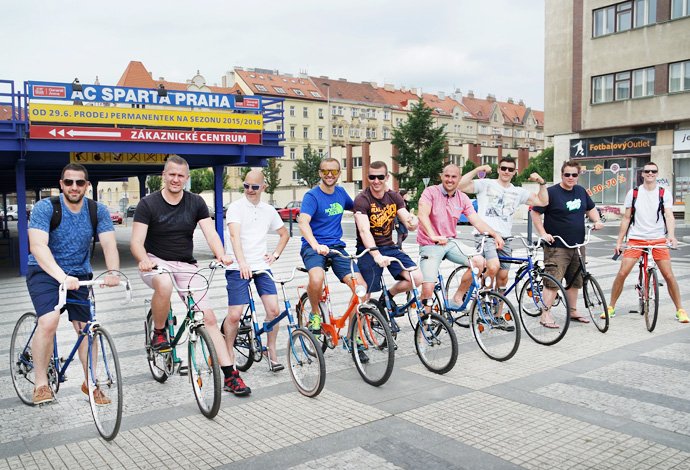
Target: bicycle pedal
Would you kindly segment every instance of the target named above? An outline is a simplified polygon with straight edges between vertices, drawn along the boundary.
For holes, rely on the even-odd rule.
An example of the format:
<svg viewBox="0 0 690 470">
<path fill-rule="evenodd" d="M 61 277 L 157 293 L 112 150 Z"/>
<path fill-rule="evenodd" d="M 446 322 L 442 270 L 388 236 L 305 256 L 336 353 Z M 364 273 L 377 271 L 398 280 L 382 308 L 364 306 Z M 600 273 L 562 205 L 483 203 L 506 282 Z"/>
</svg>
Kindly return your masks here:
<svg viewBox="0 0 690 470">
<path fill-rule="evenodd" d="M 239 327 L 237 333 L 238 335 L 242 335 L 250 333 L 252 327 L 243 325 Z"/>
<path fill-rule="evenodd" d="M 189 372 L 188 367 L 189 366 L 181 365 L 180 365 L 178 370 L 178 374 L 181 376 L 187 376 Z"/>
</svg>

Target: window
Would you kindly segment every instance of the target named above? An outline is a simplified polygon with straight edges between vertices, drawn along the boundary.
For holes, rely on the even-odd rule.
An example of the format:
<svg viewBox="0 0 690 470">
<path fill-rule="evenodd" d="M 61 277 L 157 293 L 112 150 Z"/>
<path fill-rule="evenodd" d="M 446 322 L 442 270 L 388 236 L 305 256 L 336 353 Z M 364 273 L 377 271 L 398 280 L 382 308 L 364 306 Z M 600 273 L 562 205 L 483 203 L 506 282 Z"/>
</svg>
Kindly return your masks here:
<svg viewBox="0 0 690 470">
<path fill-rule="evenodd" d="M 601 36 L 645 26 L 656 22 L 657 0 L 636 0 L 632 1 L 627 1 L 593 11 L 593 37 Z M 682 0 L 687 3 L 689 0 Z"/>
<path fill-rule="evenodd" d="M 625 2 L 620 4 L 616 5 L 616 32 L 624 31 L 631 29 L 632 25 L 632 2 Z"/>
<path fill-rule="evenodd" d="M 303 150 L 303 158 L 306 158 L 308 154 L 309 151 L 308 147 L 304 147 Z"/>
<path fill-rule="evenodd" d="M 323 108 L 318 108 L 318 117 L 319 119 L 323 119 L 324 117 Z"/>
<path fill-rule="evenodd" d="M 671 15 L 671 19 L 674 19 L 690 15 L 690 0 L 672 0 Z"/>
<path fill-rule="evenodd" d="M 592 83 L 592 103 L 600 103 L 613 101 L 613 75 L 602 76 L 594 77 Z"/>
<path fill-rule="evenodd" d="M 388 140 L 390 137 L 390 130 L 386 127 L 384 127 L 383 130 L 383 136 L 384 140 Z"/>
<path fill-rule="evenodd" d="M 305 96 L 304 92 L 303 91 L 299 89 L 294 89 L 293 87 L 293 91 L 296 95 L 301 96 Z"/>
<path fill-rule="evenodd" d="M 287 93 L 283 87 L 275 86 L 273 87 L 278 94 L 287 94 Z"/>
<path fill-rule="evenodd" d="M 489 134 L 489 127 L 484 125 L 481 125 L 479 128 L 479 133 L 482 134 Z"/>
<path fill-rule="evenodd" d="M 323 127 L 319 127 L 317 133 L 318 131 L 318 138 L 319 140 L 323 140 Z"/>
<path fill-rule="evenodd" d="M 296 149 L 293 147 L 291 147 L 289 151 L 289 156 L 291 160 L 295 160 L 296 158 Z"/>
<path fill-rule="evenodd" d="M 359 116 L 359 108 L 353 107 L 351 109 L 351 116 L 354 118 Z"/>
<path fill-rule="evenodd" d="M 319 157 L 323 158 L 324 154 L 324 149 L 322 148 L 318 148 L 318 153 Z"/>
<path fill-rule="evenodd" d="M 343 130 L 344 132 L 343 126 L 338 126 L 338 136 L 343 137 L 344 134 Z"/>
<path fill-rule="evenodd" d="M 599 103 L 624 100 L 654 95 L 654 89 L 655 71 L 653 67 L 640 69 L 595 77 L 592 80 L 592 103 Z"/>
<path fill-rule="evenodd" d="M 633 71 L 633 79 L 632 84 L 633 88 L 632 93 L 632 98 L 637 98 L 649 96 L 654 96 L 655 69 L 651 67 L 652 68 L 640 69 Z"/>
<path fill-rule="evenodd" d="M 289 116 L 294 117 L 295 115 L 295 106 L 290 106 L 289 109 Z"/>
<path fill-rule="evenodd" d="M 315 91 L 312 91 L 310 92 L 313 97 L 320 98 L 322 97 L 319 92 Z"/>
<path fill-rule="evenodd" d="M 333 136 L 337 136 L 337 129 L 338 129 L 336 125 L 333 125 L 332 128 L 332 134 Z"/>
<path fill-rule="evenodd" d="M 482 155 L 482 163 L 483 165 L 490 164 L 496 164 L 497 162 L 497 156 L 485 155 L 486 154 Z"/>
<path fill-rule="evenodd" d="M 306 126 L 304 126 L 303 129 L 303 137 L 304 139 L 308 139 L 308 129 L 310 129 Z"/>
<path fill-rule="evenodd" d="M 690 61 L 683 62 L 670 64 L 669 69 L 669 92 L 690 91 Z"/>
<path fill-rule="evenodd" d="M 655 23 L 656 21 L 656 6 L 657 0 L 635 0 L 634 7 L 634 27 L 640 27 Z"/>
<path fill-rule="evenodd" d="M 264 85 L 258 84 L 254 84 L 257 90 L 261 92 L 266 92 L 268 91 L 266 87 Z"/>
<path fill-rule="evenodd" d="M 615 74 L 615 100 L 624 100 L 630 98 L 630 72 L 623 72 Z"/>
<path fill-rule="evenodd" d="M 292 175 L 292 177 L 293 181 L 298 182 L 300 179 L 298 175 L 297 171 L 293 170 Z"/>
<path fill-rule="evenodd" d="M 289 136 L 294 139 L 295 137 L 295 132 L 296 126 L 290 126 L 290 132 Z"/>
<path fill-rule="evenodd" d="M 304 118 L 308 118 L 308 107 L 303 107 L 303 116 Z"/>
<path fill-rule="evenodd" d="M 593 36 L 596 37 L 608 34 L 615 32 L 614 24 L 615 18 L 615 6 L 605 7 L 594 11 L 594 15 Z"/>
<path fill-rule="evenodd" d="M 388 110 L 384 110 L 383 113 L 383 119 L 386 120 L 390 120 L 390 111 Z"/>
<path fill-rule="evenodd" d="M 362 157 L 353 157 L 353 168 L 361 168 L 362 166 Z"/>
</svg>

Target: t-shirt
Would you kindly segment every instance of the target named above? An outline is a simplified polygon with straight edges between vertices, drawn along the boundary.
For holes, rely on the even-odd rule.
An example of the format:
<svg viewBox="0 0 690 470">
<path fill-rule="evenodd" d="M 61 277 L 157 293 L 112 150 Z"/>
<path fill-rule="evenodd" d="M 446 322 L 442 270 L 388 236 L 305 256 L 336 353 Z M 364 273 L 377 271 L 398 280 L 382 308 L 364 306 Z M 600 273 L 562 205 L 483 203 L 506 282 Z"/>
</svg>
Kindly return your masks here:
<svg viewBox="0 0 690 470">
<path fill-rule="evenodd" d="M 490 227 L 496 231 L 503 237 L 508 237 L 512 235 L 513 216 L 519 206 L 526 203 L 528 201 L 530 194 L 526 189 L 520 187 L 516 187 L 511 183 L 507 188 L 500 185 L 497 180 L 491 179 L 476 179 L 474 184 L 478 205 L 478 214 Z"/>
<path fill-rule="evenodd" d="M 642 184 L 638 189 L 638 195 L 635 204 L 634 224 L 629 225 L 628 239 L 652 240 L 665 238 L 666 232 L 663 215 L 658 213 L 659 203 L 659 186 L 657 185 L 654 190 L 648 191 Z M 673 203 L 670 190 L 665 187 L 663 200 L 665 208 L 671 208 Z M 633 190 L 631 189 L 627 194 L 624 203 L 626 209 L 632 207 Z"/>
<path fill-rule="evenodd" d="M 545 214 L 544 219 L 544 228 L 546 232 L 554 236 L 561 236 L 569 245 L 583 243 L 585 236 L 585 213 L 594 208 L 595 204 L 582 186 L 576 185 L 569 191 L 564 189 L 559 183 L 548 188 L 549 204 L 544 207 L 534 207 L 534 211 Z M 564 248 L 560 240 L 556 240 L 552 246 Z"/>
<path fill-rule="evenodd" d="M 476 213 L 468 196 L 457 189 L 451 197 L 445 190 L 441 184 L 425 188 L 420 199 L 420 203 L 425 203 L 431 206 L 429 217 L 432 225 L 437 235 L 448 237 L 456 237 L 456 228 L 459 217 L 463 214 L 467 217 Z M 433 245 L 434 243 L 424 229 L 423 225 L 420 223 L 417 236 L 418 244 L 422 246 L 429 245 Z"/>
<path fill-rule="evenodd" d="M 311 216 L 310 225 L 313 234 L 318 243 L 329 246 L 345 246 L 345 243 L 341 240 L 343 233 L 341 223 L 344 210 L 353 210 L 353 200 L 343 188 L 339 186 L 335 186 L 335 190 L 333 194 L 327 194 L 322 191 L 319 185 L 310 190 L 304 195 L 301 206 L 300 212 Z M 302 236 L 302 246 L 308 246 L 308 242 Z"/>
<path fill-rule="evenodd" d="M 264 270 L 270 268 L 264 257 L 267 252 L 267 235 L 269 231 L 275 231 L 285 226 L 275 208 L 264 202 L 260 202 L 256 205 L 249 201 L 245 196 L 229 205 L 226 215 L 226 224 L 236 223 L 240 225 L 240 241 L 245 260 L 250 266 L 252 270 Z M 229 233 L 226 237 L 226 251 L 230 256 L 235 256 Z M 233 270 L 239 270 L 239 263 L 234 263 L 226 267 Z"/>
<path fill-rule="evenodd" d="M 37 202 L 32 210 L 29 222 L 28 229 L 37 229 L 49 233 L 48 246 L 56 262 L 67 275 L 84 275 L 92 272 L 89 253 L 91 246 L 93 231 L 87 202 L 85 197 L 81 209 L 78 213 L 74 213 L 64 204 L 64 197 L 61 193 L 60 200 L 62 208 L 61 222 L 51 233 L 50 224 L 53 212 L 53 205 L 49 198 L 43 199 Z M 108 209 L 105 205 L 97 203 L 97 234 L 114 230 Z M 35 266 L 39 265 L 34 256 L 30 254 L 28 260 L 28 265 Z"/>
<path fill-rule="evenodd" d="M 398 210 L 405 208 L 405 204 L 401 195 L 397 192 L 390 190 L 385 191 L 381 199 L 377 199 L 371 192 L 370 188 L 366 188 L 354 199 L 354 212 L 369 216 L 370 230 L 375 242 L 376 246 L 394 246 L 392 235 L 395 219 Z M 358 247 L 363 247 L 363 243 L 360 236 L 359 231 L 357 231 L 357 243 Z"/>
<path fill-rule="evenodd" d="M 170 204 L 163 197 L 160 190 L 143 198 L 137 206 L 134 217 L 134 221 L 149 225 L 144 245 L 147 252 L 167 261 L 179 261 L 189 263 L 195 263 L 196 261 L 193 256 L 193 235 L 198 221 L 211 217 L 204 199 L 195 194 L 184 191 L 182 199 L 177 205 Z"/>
</svg>

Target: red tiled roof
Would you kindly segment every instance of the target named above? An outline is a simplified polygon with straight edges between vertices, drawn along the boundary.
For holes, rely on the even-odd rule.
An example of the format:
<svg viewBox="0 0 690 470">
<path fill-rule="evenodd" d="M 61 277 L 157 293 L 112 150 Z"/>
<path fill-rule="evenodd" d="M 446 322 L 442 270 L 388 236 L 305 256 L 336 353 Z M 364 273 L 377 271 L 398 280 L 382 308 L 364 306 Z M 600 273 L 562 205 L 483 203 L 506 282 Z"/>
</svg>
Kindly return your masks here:
<svg viewBox="0 0 690 470">
<path fill-rule="evenodd" d="M 293 76 L 285 74 L 270 73 L 265 71 L 255 71 L 236 68 L 234 71 L 249 87 L 253 94 L 288 98 L 294 98 L 321 101 L 326 101 L 326 97 L 321 91 L 312 81 L 309 77 Z"/>
<path fill-rule="evenodd" d="M 373 87 L 370 83 L 357 83 L 344 80 L 339 80 L 327 78 L 315 77 L 309 77 L 312 81 L 321 91 L 324 96 L 328 96 L 330 89 L 330 100 L 344 100 L 370 104 L 385 104 L 381 96 L 379 96 L 378 89 Z"/>
<path fill-rule="evenodd" d="M 467 96 L 463 96 L 462 100 L 462 104 L 466 107 L 468 111 L 474 119 L 485 121 L 489 120 L 493 109 L 494 103 L 487 100 L 483 99 L 472 98 Z"/>
<path fill-rule="evenodd" d="M 8 121 L 13 119 L 12 112 L 12 106 L 8 105 L 0 105 L 0 121 Z M 13 117 L 16 119 L 18 118 L 20 113 L 20 109 L 15 107 L 14 112 L 15 116 Z"/>
<path fill-rule="evenodd" d="M 532 110 L 533 116 L 534 118 L 537 122 L 537 126 L 542 127 L 544 126 L 544 111 L 542 111 Z"/>
<path fill-rule="evenodd" d="M 423 99 L 426 104 L 427 105 L 441 114 L 452 116 L 456 107 L 460 108 L 462 112 L 466 112 L 467 108 L 461 103 L 450 97 L 446 96 L 442 99 L 437 95 L 426 93 L 423 94 Z"/>
<path fill-rule="evenodd" d="M 526 118 L 527 108 L 524 106 L 517 105 L 513 103 L 503 102 L 497 102 L 500 109 L 503 114 L 506 121 L 512 124 L 524 124 L 525 116 Z"/>
<path fill-rule="evenodd" d="M 173 82 L 165 80 L 154 80 L 151 73 L 145 67 L 141 61 L 130 61 L 126 69 L 117 84 L 117 86 L 141 88 L 157 88 L 162 83 L 167 90 L 186 91 L 190 88 L 190 84 L 183 82 Z M 234 94 L 241 91 L 240 87 L 236 85 L 230 88 L 207 85 L 210 90 L 217 93 Z"/>
</svg>

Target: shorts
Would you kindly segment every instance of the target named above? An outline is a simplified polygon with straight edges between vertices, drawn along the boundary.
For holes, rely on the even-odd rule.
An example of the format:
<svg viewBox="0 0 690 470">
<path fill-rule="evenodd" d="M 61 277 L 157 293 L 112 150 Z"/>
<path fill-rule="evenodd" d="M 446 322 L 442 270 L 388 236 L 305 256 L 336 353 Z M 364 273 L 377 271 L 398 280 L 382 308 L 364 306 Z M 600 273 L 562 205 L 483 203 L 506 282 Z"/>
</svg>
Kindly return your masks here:
<svg viewBox="0 0 690 470">
<path fill-rule="evenodd" d="M 28 271 L 26 279 L 27 286 L 37 317 L 53 312 L 59 300 L 59 282 L 49 275 L 38 266 L 28 266 Z M 68 312 L 68 317 L 70 321 L 76 321 L 87 322 L 91 320 L 90 309 L 88 298 L 89 293 L 88 287 L 84 286 L 76 290 L 68 290 L 67 295 L 68 303 L 61 309 L 61 313 L 66 309 Z M 93 275 L 90 273 L 83 275 L 75 275 L 80 281 L 92 279 Z M 71 302 L 79 302 L 79 304 Z"/>
<path fill-rule="evenodd" d="M 179 261 L 165 261 L 149 253 L 148 254 L 149 259 L 154 262 L 160 267 L 164 267 L 172 272 L 176 284 L 181 288 L 208 288 L 207 277 L 200 274 L 196 274 L 199 268 L 196 264 L 187 263 Z M 207 291 L 199 290 L 192 293 L 194 300 L 195 310 L 199 310 L 203 311 L 211 308 L 207 299 Z M 139 271 L 140 276 L 145 284 L 152 289 L 154 276 L 170 276 L 167 274 L 154 274 Z M 181 292 L 180 297 L 183 302 L 185 302 L 185 295 Z"/>
<path fill-rule="evenodd" d="M 661 238 L 663 239 L 647 240 L 631 239 L 627 241 L 628 246 L 633 246 L 662 245 L 666 245 L 666 238 Z M 657 248 L 652 248 L 652 256 L 655 261 L 671 260 L 671 258 L 669 249 Z M 623 258 L 629 258 L 638 259 L 642 256 L 643 250 L 626 249 L 623 254 Z"/>
<path fill-rule="evenodd" d="M 545 272 L 551 275 L 560 282 L 565 278 L 567 282 L 562 285 L 565 287 L 573 287 L 578 289 L 583 286 L 583 277 L 581 272 L 574 276 L 580 267 L 577 249 L 573 248 L 565 248 L 544 246 L 544 256 Z M 546 287 L 553 289 L 558 288 L 555 285 L 545 280 Z M 580 248 L 582 254 L 583 262 L 586 262 L 586 253 L 584 247 Z"/>
<path fill-rule="evenodd" d="M 504 247 L 500 250 L 496 248 L 495 238 L 487 237 L 484 243 L 483 252 L 483 256 L 487 261 L 501 257 L 512 257 L 512 249 L 509 242 L 504 243 Z M 500 270 L 510 270 L 511 263 L 500 261 Z M 483 235 L 475 235 L 475 247 L 479 249 Z"/>
<path fill-rule="evenodd" d="M 421 257 L 420 266 L 423 277 L 423 282 L 428 283 L 435 283 L 438 278 L 439 266 L 445 257 L 452 262 L 462 266 L 469 266 L 469 260 L 467 256 L 459 250 L 455 243 L 450 242 L 445 245 L 428 245 L 420 246 L 419 252 Z"/>
<path fill-rule="evenodd" d="M 368 293 L 381 291 L 381 279 L 383 272 L 383 268 L 376 263 L 371 253 L 368 253 L 358 260 L 358 267 L 368 287 Z M 379 247 L 379 251 L 381 255 L 395 258 L 401 261 L 406 268 L 410 268 L 416 266 L 410 257 L 396 246 L 389 246 Z M 403 268 L 396 262 L 392 262 L 387 268 L 390 274 L 397 280 L 403 280 Z M 357 252 L 358 254 L 365 250 L 363 247 L 358 247 Z"/>
<path fill-rule="evenodd" d="M 325 271 L 327 258 L 331 260 L 332 268 L 334 273 L 341 282 L 348 276 L 351 274 L 350 264 L 350 260 L 334 254 L 324 255 L 319 254 L 308 245 L 304 245 L 301 250 L 300 253 L 306 269 L 309 271 L 313 268 L 319 267 Z M 343 246 L 329 246 L 329 248 L 339 251 L 344 254 L 347 254 Z M 353 263 L 353 268 L 355 273 L 359 272 L 357 263 Z"/>
<path fill-rule="evenodd" d="M 227 282 L 226 288 L 228 295 L 228 306 L 244 305 L 249 304 L 250 298 L 248 290 L 251 279 L 242 279 L 239 270 L 227 270 L 225 274 Z M 266 274 L 259 274 L 252 278 L 259 296 L 268 295 L 277 295 L 277 290 L 274 281 Z"/>
</svg>

